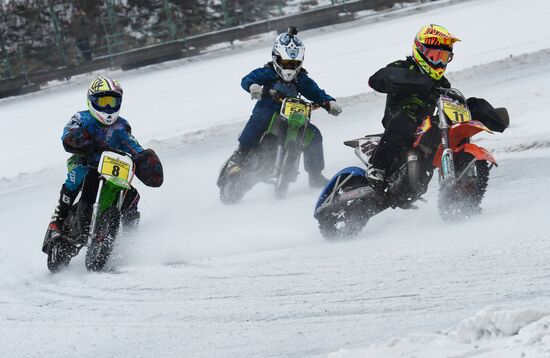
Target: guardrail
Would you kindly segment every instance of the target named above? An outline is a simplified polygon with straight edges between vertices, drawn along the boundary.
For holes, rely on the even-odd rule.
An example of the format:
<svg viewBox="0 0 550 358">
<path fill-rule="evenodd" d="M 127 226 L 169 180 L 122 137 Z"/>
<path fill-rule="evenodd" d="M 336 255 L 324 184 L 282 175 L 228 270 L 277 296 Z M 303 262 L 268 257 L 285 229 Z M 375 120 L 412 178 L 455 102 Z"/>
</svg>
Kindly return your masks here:
<svg viewBox="0 0 550 358">
<path fill-rule="evenodd" d="M 39 90 L 41 85 L 53 80 L 59 80 L 68 79 L 72 76 L 109 67 L 114 67 L 126 70 L 143 66 L 196 55 L 211 45 L 238 40 L 263 33 L 273 31 L 282 32 L 289 26 L 296 26 L 301 30 L 310 29 L 354 20 L 356 12 L 367 10 L 375 10 L 388 8 L 399 2 L 417 2 L 418 0 L 357 0 L 340 4 L 323 7 L 288 16 L 261 21 L 217 31 L 189 37 L 181 40 L 177 40 L 135 49 L 97 58 L 90 62 L 75 66 L 60 67 L 54 70 L 29 73 L 19 76 L 0 80 L 0 98 L 18 95 Z"/>
</svg>

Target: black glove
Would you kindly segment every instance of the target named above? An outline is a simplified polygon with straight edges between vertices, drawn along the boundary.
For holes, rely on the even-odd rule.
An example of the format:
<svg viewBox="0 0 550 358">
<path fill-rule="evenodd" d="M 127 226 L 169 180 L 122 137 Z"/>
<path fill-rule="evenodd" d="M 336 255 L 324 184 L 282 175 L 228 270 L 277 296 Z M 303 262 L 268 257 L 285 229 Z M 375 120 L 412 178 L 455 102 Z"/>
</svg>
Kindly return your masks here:
<svg viewBox="0 0 550 358">
<path fill-rule="evenodd" d="M 93 150 L 94 146 L 94 142 L 87 130 L 81 127 L 70 129 L 63 139 L 63 144 L 64 148 L 67 152 L 75 154 L 84 155 L 90 154 Z"/>
<path fill-rule="evenodd" d="M 142 181 L 146 185 L 152 187 L 160 187 L 163 182 L 163 168 L 159 158 L 156 154 L 152 149 L 147 149 L 135 155 L 132 158 L 134 162 L 135 166 L 135 174 L 141 182 Z"/>
</svg>

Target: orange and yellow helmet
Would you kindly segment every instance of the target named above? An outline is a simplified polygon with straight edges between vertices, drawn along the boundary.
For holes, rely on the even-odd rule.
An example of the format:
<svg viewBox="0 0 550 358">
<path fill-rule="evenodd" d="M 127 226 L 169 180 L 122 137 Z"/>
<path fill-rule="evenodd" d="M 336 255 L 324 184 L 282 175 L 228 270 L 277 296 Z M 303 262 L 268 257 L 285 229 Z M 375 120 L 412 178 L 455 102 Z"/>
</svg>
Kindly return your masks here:
<svg viewBox="0 0 550 358">
<path fill-rule="evenodd" d="M 447 65 L 453 59 L 453 44 L 460 40 L 443 27 L 435 24 L 423 26 L 416 35 L 413 44 L 413 57 L 422 70 L 424 70 L 432 79 L 438 80 L 442 78 Z"/>
</svg>

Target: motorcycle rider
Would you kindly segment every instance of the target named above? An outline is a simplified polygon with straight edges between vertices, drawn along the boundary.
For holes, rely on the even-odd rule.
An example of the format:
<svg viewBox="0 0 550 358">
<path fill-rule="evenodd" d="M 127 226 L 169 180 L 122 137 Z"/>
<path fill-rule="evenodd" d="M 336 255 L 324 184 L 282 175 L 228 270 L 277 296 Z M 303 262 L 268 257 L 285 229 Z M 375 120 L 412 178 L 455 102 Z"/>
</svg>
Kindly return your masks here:
<svg viewBox="0 0 550 358">
<path fill-rule="evenodd" d="M 84 182 L 98 180 L 98 175 L 92 175 L 97 167 L 101 153 L 105 150 L 117 150 L 130 154 L 135 164 L 136 176 L 148 186 L 161 186 L 163 179 L 162 166 L 158 157 L 152 149 L 144 150 L 131 133 L 131 128 L 127 120 L 119 116 L 123 95 L 123 91 L 118 81 L 106 77 L 100 76 L 93 81 L 88 88 L 87 97 L 88 110 L 78 112 L 73 116 L 65 127 L 61 138 L 65 150 L 73 154 L 68 160 L 68 173 L 67 178 L 61 188 L 59 200 L 47 229 L 43 250 L 47 250 L 48 243 L 61 237 L 64 222 Z M 137 208 L 140 197 L 136 189 L 132 188 L 127 194 L 122 207 L 122 224 L 131 225 L 138 222 L 140 214 Z M 82 195 L 81 200 L 88 200 L 91 204 L 95 199 L 95 195 Z"/>
<path fill-rule="evenodd" d="M 410 143 L 415 133 L 417 128 L 425 117 L 434 111 L 438 94 L 437 88 L 450 88 L 451 84 L 444 76 L 447 64 L 453 59 L 453 44 L 460 40 L 443 27 L 438 25 L 431 24 L 422 27 L 415 36 L 412 48 L 412 55 L 403 60 L 396 61 L 379 70 L 369 78 L 369 86 L 379 92 L 387 94 L 385 112 L 382 121 L 385 130 L 380 142 L 371 158 L 367 178 L 376 189 L 383 190 L 386 183 L 386 173 L 401 147 Z"/>
<path fill-rule="evenodd" d="M 242 79 L 241 85 L 244 90 L 250 93 L 251 99 L 258 100 L 253 110 L 249 120 L 246 124 L 238 140 L 239 146 L 230 159 L 232 170 L 238 170 L 247 163 L 250 150 L 257 146 L 268 127 L 273 114 L 280 111 L 281 103 L 275 100 L 272 95 L 274 89 L 279 95 L 296 97 L 299 93 L 314 103 L 322 104 L 331 115 L 338 116 L 342 111 L 341 107 L 336 103 L 335 99 L 327 94 L 308 76 L 308 72 L 302 67 L 304 58 L 305 46 L 297 35 L 296 28 L 290 27 L 288 32 L 279 34 L 275 40 L 272 50 L 272 61 L 260 68 L 255 69 Z M 321 173 L 324 168 L 324 159 L 321 133 L 317 127 L 309 122 L 308 126 L 315 134 L 312 141 L 304 151 L 304 166 L 309 175 L 309 186 L 314 187 L 323 187 L 328 180 Z"/>
</svg>

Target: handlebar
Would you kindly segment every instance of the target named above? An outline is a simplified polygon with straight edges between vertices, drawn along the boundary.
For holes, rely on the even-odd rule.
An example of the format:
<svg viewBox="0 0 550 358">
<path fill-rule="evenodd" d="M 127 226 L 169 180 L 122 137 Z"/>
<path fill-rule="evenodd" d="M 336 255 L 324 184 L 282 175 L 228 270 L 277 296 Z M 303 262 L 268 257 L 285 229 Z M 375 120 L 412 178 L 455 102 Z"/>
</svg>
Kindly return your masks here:
<svg viewBox="0 0 550 358">
<path fill-rule="evenodd" d="M 120 155 L 132 157 L 133 156 L 129 153 L 113 148 L 109 146 L 104 146 L 97 149 L 100 154 L 107 151 L 112 152 L 113 152 Z"/>
<path fill-rule="evenodd" d="M 269 95 L 277 102 L 282 103 L 285 98 L 289 97 L 293 97 L 272 88 L 272 89 L 269 90 Z M 311 104 L 311 110 L 315 110 L 319 108 L 322 108 L 328 111 L 330 110 L 330 105 L 327 103 L 316 103 L 308 101 L 304 101 L 304 99 L 298 97 L 298 98 L 307 103 Z"/>
<path fill-rule="evenodd" d="M 435 90 L 437 91 L 438 95 L 444 95 L 458 101 L 463 103 L 466 104 L 466 99 L 462 92 L 455 88 L 436 87 Z"/>
</svg>

